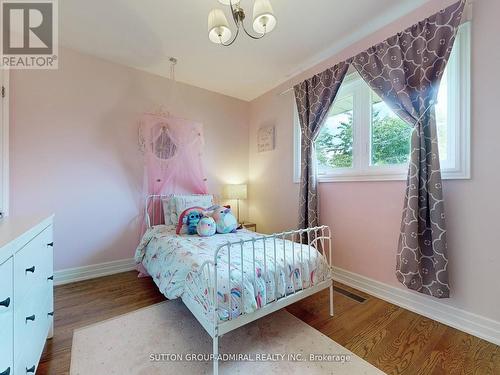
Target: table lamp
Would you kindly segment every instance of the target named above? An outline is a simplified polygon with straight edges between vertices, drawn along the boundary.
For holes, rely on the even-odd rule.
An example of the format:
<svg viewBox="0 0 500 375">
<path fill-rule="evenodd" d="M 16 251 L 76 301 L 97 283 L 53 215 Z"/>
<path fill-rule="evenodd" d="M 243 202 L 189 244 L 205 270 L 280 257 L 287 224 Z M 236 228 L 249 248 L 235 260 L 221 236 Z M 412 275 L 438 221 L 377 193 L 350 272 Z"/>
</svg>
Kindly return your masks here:
<svg viewBox="0 0 500 375">
<path fill-rule="evenodd" d="M 245 184 L 227 184 L 229 185 L 224 185 L 223 190 L 223 198 L 237 201 L 237 217 L 238 223 L 240 223 L 239 212 L 239 206 L 240 200 L 247 199 L 247 185 Z"/>
</svg>

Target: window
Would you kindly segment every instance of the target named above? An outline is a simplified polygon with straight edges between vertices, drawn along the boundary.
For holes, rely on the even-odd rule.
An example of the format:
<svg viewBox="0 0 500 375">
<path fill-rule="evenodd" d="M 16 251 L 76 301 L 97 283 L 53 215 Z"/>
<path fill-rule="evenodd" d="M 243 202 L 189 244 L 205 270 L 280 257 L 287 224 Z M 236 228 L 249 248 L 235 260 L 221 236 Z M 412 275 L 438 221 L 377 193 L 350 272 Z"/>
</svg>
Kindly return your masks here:
<svg viewBox="0 0 500 375">
<path fill-rule="evenodd" d="M 320 181 L 392 180 L 406 179 L 410 150 L 410 143 L 413 127 L 402 120 L 371 90 L 358 73 L 354 72 L 346 77 L 317 139 L 315 145 L 318 164 L 318 173 Z M 440 86 L 436 108 L 436 118 L 441 166 L 443 177 L 451 179 L 470 178 L 470 25 L 467 23 L 461 26 L 448 64 Z M 300 170 L 300 129 L 296 115 L 295 158 L 294 178 L 298 182 Z"/>
</svg>

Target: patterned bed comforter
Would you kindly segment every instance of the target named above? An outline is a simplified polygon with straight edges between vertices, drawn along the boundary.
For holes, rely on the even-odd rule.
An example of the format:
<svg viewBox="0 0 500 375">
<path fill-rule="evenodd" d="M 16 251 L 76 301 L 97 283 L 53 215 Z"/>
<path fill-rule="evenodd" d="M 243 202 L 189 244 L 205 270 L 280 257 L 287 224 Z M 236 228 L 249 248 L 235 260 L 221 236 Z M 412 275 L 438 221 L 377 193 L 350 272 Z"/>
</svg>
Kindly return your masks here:
<svg viewBox="0 0 500 375">
<path fill-rule="evenodd" d="M 268 238 L 265 242 L 261 240 L 255 242 L 255 268 L 252 247 L 252 243 L 245 244 L 242 252 L 240 245 L 231 247 L 229 260 L 227 248 L 220 252 L 217 260 L 218 284 L 217 296 L 219 316 L 221 320 L 227 320 L 230 313 L 233 318 L 244 312 L 250 313 L 272 301 L 330 278 L 330 270 L 326 260 L 315 248 L 280 239 L 276 239 L 276 264 L 274 264 L 274 240 Z M 178 298 L 189 289 L 189 297 L 201 305 L 207 314 L 210 310 L 206 297 L 210 288 L 207 279 L 190 281 L 199 284 L 186 288 L 186 277 L 190 271 L 197 271 L 205 261 L 213 261 L 218 246 L 232 242 L 262 237 L 260 234 L 246 230 L 239 230 L 235 233 L 225 234 L 217 234 L 211 237 L 204 237 L 184 235 L 176 235 L 174 226 L 159 225 L 147 230 L 136 251 L 135 257 L 136 263 L 142 263 L 163 294 L 170 299 Z M 232 270 L 228 273 L 228 260 Z"/>
</svg>

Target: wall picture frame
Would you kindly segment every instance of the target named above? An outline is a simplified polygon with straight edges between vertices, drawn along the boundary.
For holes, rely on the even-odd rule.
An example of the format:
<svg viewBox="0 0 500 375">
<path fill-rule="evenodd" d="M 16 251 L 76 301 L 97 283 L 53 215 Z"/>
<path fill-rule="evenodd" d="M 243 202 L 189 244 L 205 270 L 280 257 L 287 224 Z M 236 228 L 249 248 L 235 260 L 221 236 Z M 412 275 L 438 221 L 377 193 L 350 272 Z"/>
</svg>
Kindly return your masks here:
<svg viewBox="0 0 500 375">
<path fill-rule="evenodd" d="M 276 134 L 275 126 L 274 125 L 270 126 L 264 126 L 259 128 L 257 138 L 257 148 L 259 153 L 264 152 L 271 151 L 275 149 L 275 138 Z"/>
</svg>

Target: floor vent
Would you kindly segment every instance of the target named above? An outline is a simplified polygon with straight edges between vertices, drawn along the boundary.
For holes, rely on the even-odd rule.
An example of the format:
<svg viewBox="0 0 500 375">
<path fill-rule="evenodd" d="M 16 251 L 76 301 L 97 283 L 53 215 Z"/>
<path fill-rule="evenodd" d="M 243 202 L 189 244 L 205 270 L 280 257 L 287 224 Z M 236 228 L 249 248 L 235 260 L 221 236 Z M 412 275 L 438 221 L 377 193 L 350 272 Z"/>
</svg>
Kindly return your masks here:
<svg viewBox="0 0 500 375">
<path fill-rule="evenodd" d="M 338 287 L 334 286 L 334 291 L 335 291 L 355 301 L 360 303 L 364 303 L 367 299 L 358 295 L 343 289 Z"/>
</svg>

